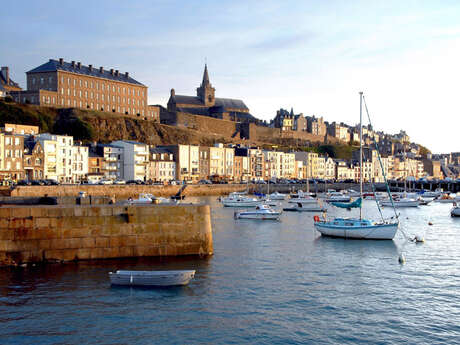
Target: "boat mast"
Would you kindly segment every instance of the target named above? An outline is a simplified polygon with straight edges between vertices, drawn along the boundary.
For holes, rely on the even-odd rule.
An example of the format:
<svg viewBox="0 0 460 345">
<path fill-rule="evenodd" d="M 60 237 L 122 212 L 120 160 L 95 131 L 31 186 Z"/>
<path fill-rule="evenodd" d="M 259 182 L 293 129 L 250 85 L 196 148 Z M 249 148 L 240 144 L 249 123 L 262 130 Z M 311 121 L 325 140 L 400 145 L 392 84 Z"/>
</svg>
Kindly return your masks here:
<svg viewBox="0 0 460 345">
<path fill-rule="evenodd" d="M 362 159 L 363 155 L 362 148 L 362 102 L 363 92 L 360 92 L 360 140 L 360 197 L 362 200 L 363 188 L 363 164 Z M 362 207 L 360 204 L 360 221 L 362 218 Z"/>
</svg>

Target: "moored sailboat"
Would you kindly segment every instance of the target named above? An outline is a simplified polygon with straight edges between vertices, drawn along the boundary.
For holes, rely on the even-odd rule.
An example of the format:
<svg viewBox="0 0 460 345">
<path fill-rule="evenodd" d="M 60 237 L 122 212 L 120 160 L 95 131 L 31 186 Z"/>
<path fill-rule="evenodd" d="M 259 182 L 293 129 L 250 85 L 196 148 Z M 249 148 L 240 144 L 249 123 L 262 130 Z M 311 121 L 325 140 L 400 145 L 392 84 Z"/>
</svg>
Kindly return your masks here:
<svg viewBox="0 0 460 345">
<path fill-rule="evenodd" d="M 331 220 L 327 220 L 326 216 L 322 221 L 317 214 L 314 218 L 314 226 L 322 235 L 327 236 L 344 238 L 365 239 L 388 240 L 392 240 L 396 234 L 399 224 L 399 222 L 396 217 L 396 223 L 392 220 L 384 220 L 382 215 L 382 221 L 378 222 L 362 218 L 362 205 L 361 201 L 363 197 L 363 174 L 360 172 L 360 201 L 353 204 L 352 203 L 340 206 L 341 207 L 345 206 L 348 208 L 359 207 L 359 218 L 343 218 L 337 217 Z M 362 111 L 363 93 L 360 91 L 360 168 L 362 172 L 362 160 L 363 156 L 362 147 Z"/>
</svg>

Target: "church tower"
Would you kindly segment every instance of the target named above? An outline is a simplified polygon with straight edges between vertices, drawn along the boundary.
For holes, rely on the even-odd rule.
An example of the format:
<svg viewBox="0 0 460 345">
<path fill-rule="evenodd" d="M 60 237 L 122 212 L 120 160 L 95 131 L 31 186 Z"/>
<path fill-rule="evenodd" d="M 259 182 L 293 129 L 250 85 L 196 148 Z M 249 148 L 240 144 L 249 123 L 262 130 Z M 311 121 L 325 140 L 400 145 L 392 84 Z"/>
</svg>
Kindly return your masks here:
<svg viewBox="0 0 460 345">
<path fill-rule="evenodd" d="M 205 64 L 205 66 L 202 83 L 201 84 L 199 88 L 197 88 L 197 96 L 207 107 L 211 107 L 215 105 L 215 88 L 213 88 L 209 80 L 209 77 L 207 68 L 207 64 Z"/>
</svg>

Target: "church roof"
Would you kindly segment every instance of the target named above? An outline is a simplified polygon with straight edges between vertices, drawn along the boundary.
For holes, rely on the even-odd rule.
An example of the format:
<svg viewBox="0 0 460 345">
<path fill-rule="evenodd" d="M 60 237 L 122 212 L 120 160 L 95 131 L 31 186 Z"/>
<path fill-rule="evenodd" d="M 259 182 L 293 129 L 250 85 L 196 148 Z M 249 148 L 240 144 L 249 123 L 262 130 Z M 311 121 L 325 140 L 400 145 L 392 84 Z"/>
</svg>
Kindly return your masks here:
<svg viewBox="0 0 460 345">
<path fill-rule="evenodd" d="M 202 85 L 208 85 L 210 84 L 208 72 L 207 68 L 207 64 L 205 64 L 205 67 L 203 77 Z"/>
<path fill-rule="evenodd" d="M 86 66 L 82 65 L 78 68 L 77 64 L 71 65 L 73 64 L 63 61 L 62 64 L 58 60 L 50 59 L 49 61 L 25 73 L 52 72 L 54 72 L 59 70 L 73 73 L 101 78 L 123 82 L 128 83 L 140 85 L 144 86 L 143 84 L 130 77 L 123 73 L 116 74 L 112 74 L 109 70 L 102 70 L 102 71 L 98 68 Z"/>
<path fill-rule="evenodd" d="M 249 110 L 242 100 L 225 98 L 215 98 L 215 106 L 222 107 L 226 109 L 230 108 L 237 109 L 241 109 L 247 111 Z M 173 98 L 177 105 L 199 105 L 203 106 L 204 105 L 199 98 L 195 96 L 175 95 Z"/>
</svg>

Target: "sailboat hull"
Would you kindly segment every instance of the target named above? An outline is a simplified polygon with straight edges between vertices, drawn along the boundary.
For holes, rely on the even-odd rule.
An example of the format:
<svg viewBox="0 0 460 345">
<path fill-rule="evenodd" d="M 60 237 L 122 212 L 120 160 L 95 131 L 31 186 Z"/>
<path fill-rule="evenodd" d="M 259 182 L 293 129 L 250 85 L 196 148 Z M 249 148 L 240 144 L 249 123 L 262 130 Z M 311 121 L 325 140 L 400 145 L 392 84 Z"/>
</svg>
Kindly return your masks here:
<svg viewBox="0 0 460 345">
<path fill-rule="evenodd" d="M 398 228 L 398 223 L 383 224 L 367 225 L 362 226 L 354 224 L 353 226 L 341 225 L 334 225 L 333 222 L 315 222 L 314 227 L 324 236 L 354 239 L 390 240 L 393 240 Z"/>
</svg>

